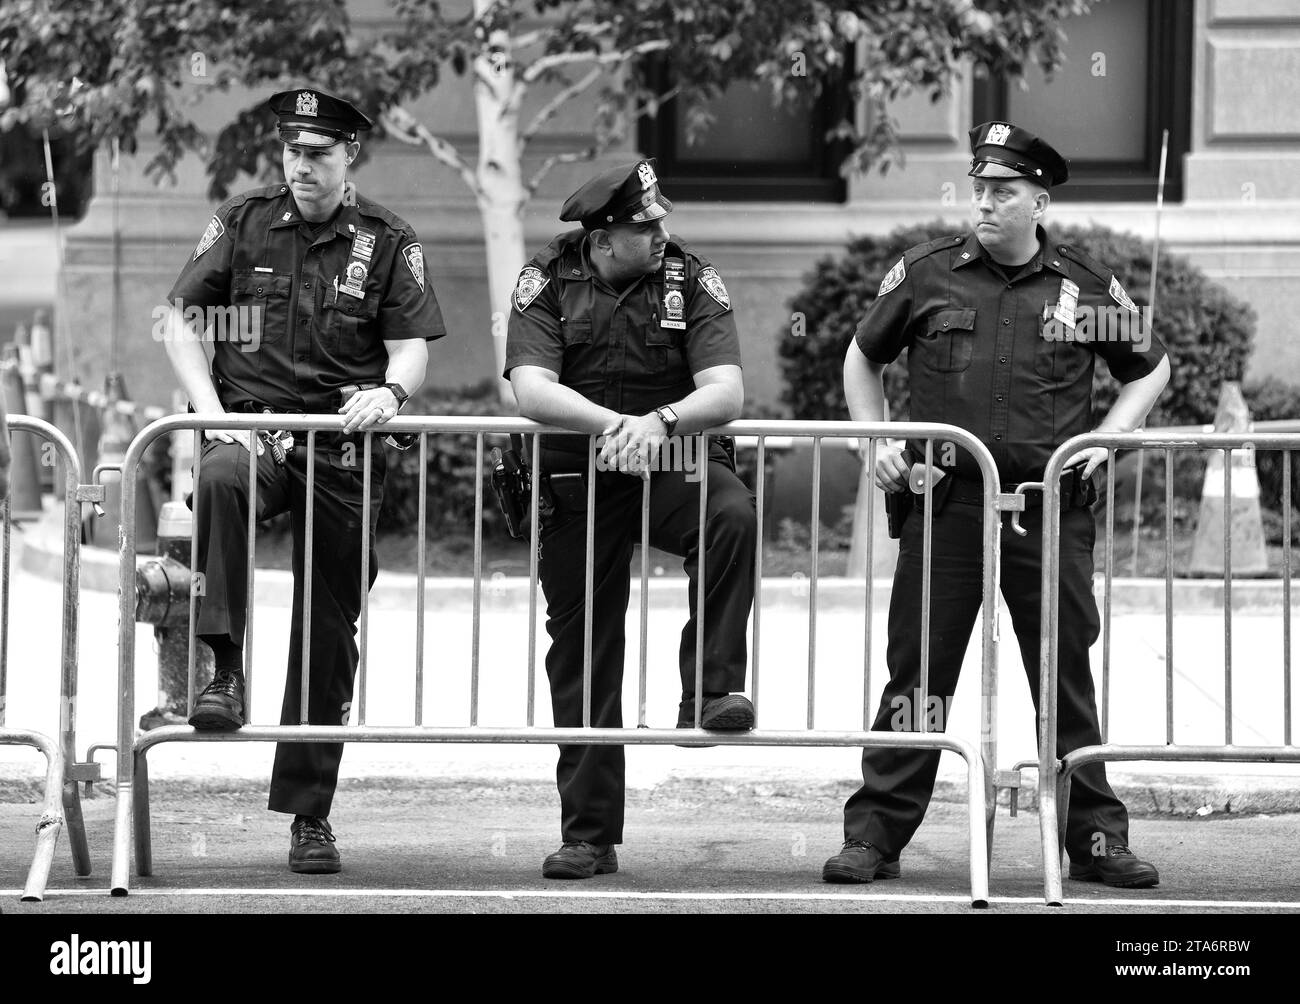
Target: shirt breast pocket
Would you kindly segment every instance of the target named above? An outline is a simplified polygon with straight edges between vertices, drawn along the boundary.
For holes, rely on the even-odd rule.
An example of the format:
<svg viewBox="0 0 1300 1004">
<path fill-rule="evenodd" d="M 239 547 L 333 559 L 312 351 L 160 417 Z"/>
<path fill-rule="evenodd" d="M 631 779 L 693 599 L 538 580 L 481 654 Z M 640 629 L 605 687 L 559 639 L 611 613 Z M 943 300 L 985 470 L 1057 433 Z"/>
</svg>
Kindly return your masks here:
<svg viewBox="0 0 1300 1004">
<path fill-rule="evenodd" d="M 284 338 L 288 325 L 288 308 L 292 279 L 288 274 L 257 272 L 250 270 L 236 270 L 232 277 L 231 304 L 237 308 L 240 335 L 258 331 L 260 344 L 275 344 Z"/>
<path fill-rule="evenodd" d="M 584 317 L 572 318 L 566 317 L 561 319 L 561 336 L 566 359 L 572 359 L 572 354 L 578 352 L 591 345 L 593 337 L 592 324 L 590 317 Z"/>
<path fill-rule="evenodd" d="M 645 340 L 647 362 L 651 372 L 661 372 L 667 368 L 672 354 L 679 351 L 682 332 L 674 329 L 664 328 L 654 322 L 646 329 Z"/>
<path fill-rule="evenodd" d="M 1093 355 L 1088 348 L 1073 339 L 1073 331 L 1053 320 L 1044 323 L 1035 347 L 1035 371 L 1038 376 L 1058 388 L 1066 387 L 1076 382 L 1086 373 Z"/>
<path fill-rule="evenodd" d="M 976 312 L 975 308 L 956 308 L 939 311 L 927 319 L 925 332 L 917 341 L 925 353 L 925 360 L 932 369 L 938 372 L 957 372 L 966 370 L 972 362 L 975 336 Z"/>
<path fill-rule="evenodd" d="M 332 353 L 350 353 L 359 351 L 362 347 L 363 327 L 372 325 L 377 317 L 380 296 L 378 292 L 373 292 L 360 299 L 340 292 L 334 301 L 325 303 L 325 322 L 322 335 L 324 347 Z"/>
</svg>

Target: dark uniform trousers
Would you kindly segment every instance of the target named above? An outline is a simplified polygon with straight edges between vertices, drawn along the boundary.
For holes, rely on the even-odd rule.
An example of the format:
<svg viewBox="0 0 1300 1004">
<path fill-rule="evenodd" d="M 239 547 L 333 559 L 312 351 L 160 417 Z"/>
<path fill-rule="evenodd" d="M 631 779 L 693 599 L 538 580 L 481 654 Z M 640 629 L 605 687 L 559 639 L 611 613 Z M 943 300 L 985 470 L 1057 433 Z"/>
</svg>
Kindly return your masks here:
<svg viewBox="0 0 1300 1004">
<path fill-rule="evenodd" d="M 1058 669 L 1058 756 L 1101 741 L 1088 651 L 1099 635 L 1099 619 L 1091 588 L 1095 526 L 1090 508 L 1077 508 L 1061 513 Z M 953 694 L 981 602 L 982 562 L 981 507 L 953 501 L 933 518 L 929 695 L 947 699 Z M 863 785 L 845 805 L 845 838 L 867 840 L 895 861 L 922 821 L 933 790 L 940 751 L 865 748 L 862 761 Z M 923 515 L 912 513 L 904 524 L 890 602 L 887 661 L 890 674 L 872 730 L 891 731 L 900 709 L 910 708 L 920 684 Z M 1034 704 L 1038 708 L 1039 687 L 1042 509 L 1036 507 L 1020 515 L 1028 534 L 1021 538 L 1005 522 L 1002 529 L 1000 584 L 1019 644 Z M 1087 862 L 1101 839 L 1107 844 L 1127 844 L 1127 810 L 1110 789 L 1102 763 L 1080 769 L 1072 778 L 1065 843 L 1071 859 Z M 913 711 L 906 726 L 915 730 L 920 711 Z"/>
<path fill-rule="evenodd" d="M 312 593 L 308 725 L 345 725 L 358 657 L 355 633 L 363 596 L 360 579 L 363 505 L 363 451 L 358 444 L 355 457 L 318 446 L 314 474 Z M 198 635 L 228 635 L 235 645 L 244 643 L 247 603 L 248 452 L 241 445 L 212 441 L 204 445 L 194 503 L 199 534 L 196 567 L 206 577 L 196 624 Z M 257 519 L 261 521 L 288 511 L 291 515 L 294 588 L 287 675 L 280 724 L 300 725 L 300 708 L 304 597 L 304 551 L 307 492 L 305 443 L 299 442 L 282 468 L 276 465 L 269 451 L 258 458 Z M 268 806 L 272 811 L 328 817 L 336 784 L 343 743 L 277 743 Z M 378 571 L 373 537 L 381 500 L 385 460 L 382 448 L 372 446 L 369 589 Z"/>
<path fill-rule="evenodd" d="M 706 506 L 703 692 L 736 692 L 744 689 L 747 657 L 746 630 L 754 593 L 753 578 L 757 530 L 754 497 L 737 476 L 725 450 L 711 441 Z M 630 595 L 630 559 L 641 532 L 642 479 L 618 472 L 596 471 L 592 638 L 591 727 L 621 728 L 626 613 Z M 557 510 L 540 534 L 539 576 L 547 602 L 547 630 L 552 640 L 546 659 L 555 726 L 582 727 L 586 529 L 586 512 Z M 622 843 L 624 815 L 624 751 L 622 746 L 561 744 L 557 772 L 563 842 L 586 841 L 596 844 Z M 680 638 L 679 664 L 684 700 L 695 691 L 699 508 L 699 482 L 678 469 L 651 474 L 649 540 L 653 546 L 683 558 L 689 585 L 689 618 Z M 543 450 L 542 468 L 550 473 L 586 470 L 586 456 Z"/>
</svg>

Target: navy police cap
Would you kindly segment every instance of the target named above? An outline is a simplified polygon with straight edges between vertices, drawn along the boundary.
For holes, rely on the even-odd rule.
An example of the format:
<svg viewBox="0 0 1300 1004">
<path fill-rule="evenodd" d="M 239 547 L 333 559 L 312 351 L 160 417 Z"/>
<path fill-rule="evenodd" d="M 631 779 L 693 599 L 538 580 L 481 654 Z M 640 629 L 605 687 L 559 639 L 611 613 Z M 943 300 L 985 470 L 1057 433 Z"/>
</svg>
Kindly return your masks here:
<svg viewBox="0 0 1300 1004">
<path fill-rule="evenodd" d="M 1067 161 L 1045 141 L 1023 129 L 1005 122 L 991 121 L 975 127 L 969 133 L 972 155 L 970 176 L 980 178 L 1001 178 L 1024 177 L 1048 188 L 1061 184 L 1068 180 L 1069 173 Z"/>
<path fill-rule="evenodd" d="M 355 140 L 357 131 L 372 128 L 372 121 L 347 101 L 312 88 L 301 88 L 276 93 L 269 98 L 267 103 L 278 119 L 279 138 L 286 143 L 316 147 L 328 147 L 338 142 Z"/>
<path fill-rule="evenodd" d="M 579 221 L 585 230 L 591 230 L 619 223 L 640 223 L 665 217 L 672 209 L 672 203 L 660 192 L 653 158 L 609 169 L 584 184 L 565 201 L 559 217 L 562 221 Z"/>
</svg>

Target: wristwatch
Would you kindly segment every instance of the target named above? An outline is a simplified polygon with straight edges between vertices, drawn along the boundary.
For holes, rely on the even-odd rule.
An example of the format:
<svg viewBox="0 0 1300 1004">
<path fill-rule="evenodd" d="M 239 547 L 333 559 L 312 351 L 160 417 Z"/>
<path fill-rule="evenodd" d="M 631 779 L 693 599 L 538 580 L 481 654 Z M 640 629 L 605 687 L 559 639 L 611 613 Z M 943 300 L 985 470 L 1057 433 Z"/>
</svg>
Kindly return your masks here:
<svg viewBox="0 0 1300 1004">
<path fill-rule="evenodd" d="M 384 383 L 383 387 L 390 390 L 395 397 L 398 403 L 399 412 L 409 398 L 409 394 L 404 389 L 401 384 L 394 382 Z"/>
<path fill-rule="evenodd" d="M 677 415 L 671 406 L 665 405 L 654 410 L 655 415 L 665 424 L 666 435 L 672 436 L 679 419 Z"/>
</svg>

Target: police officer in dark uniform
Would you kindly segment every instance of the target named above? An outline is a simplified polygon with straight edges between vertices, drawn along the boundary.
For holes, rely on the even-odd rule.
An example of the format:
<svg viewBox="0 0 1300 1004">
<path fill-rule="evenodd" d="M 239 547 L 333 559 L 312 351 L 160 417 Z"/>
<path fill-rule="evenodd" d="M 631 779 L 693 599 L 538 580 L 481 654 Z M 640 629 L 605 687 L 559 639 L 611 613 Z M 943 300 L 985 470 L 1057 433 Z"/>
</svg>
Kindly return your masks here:
<svg viewBox="0 0 1300 1004">
<path fill-rule="evenodd" d="M 343 434 L 316 434 L 310 659 L 309 724 L 346 724 L 358 654 L 354 637 L 364 592 L 360 576 L 364 474 L 364 434 L 392 418 L 425 378 L 427 342 L 445 334 L 438 302 L 426 279 L 422 248 L 409 224 L 356 192 L 345 173 L 360 149 L 356 134 L 372 123 L 350 103 L 313 88 L 274 94 L 268 102 L 278 118 L 285 182 L 235 196 L 218 209 L 169 294 L 172 307 L 166 322 L 166 349 L 179 380 L 199 416 L 227 413 L 339 413 L 347 418 Z M 233 730 L 244 725 L 243 649 L 247 602 L 248 449 L 257 450 L 257 518 L 264 519 L 289 511 L 292 520 L 294 595 L 282 725 L 300 722 L 307 452 L 306 433 L 280 436 L 208 431 L 192 503 L 199 526 L 195 567 L 205 578 L 197 616 L 197 633 L 215 651 L 215 678 L 196 700 L 190 722 L 196 729 Z M 278 743 L 268 808 L 293 815 L 289 864 L 297 872 L 338 872 L 341 861 L 328 820 L 343 744 Z M 378 570 L 373 544 L 385 469 L 383 449 L 373 445 L 370 492 L 370 587 Z M 212 340 L 211 373 L 201 340 Z"/>
<path fill-rule="evenodd" d="M 1006 493 L 1021 482 L 1041 480 L 1048 457 L 1069 437 L 1093 430 L 1091 393 L 1095 360 L 1099 355 L 1123 388 L 1097 430 L 1122 433 L 1139 427 L 1169 378 L 1166 351 L 1110 269 L 1069 246 L 1053 242 L 1040 224 L 1050 200 L 1049 189 L 1068 180 L 1068 163 L 1046 142 L 1007 122 L 988 122 L 971 130 L 973 233 L 915 246 L 887 273 L 848 350 L 844 367 L 845 395 L 854 421 L 884 421 L 883 368 L 907 350 L 912 421 L 949 423 L 971 431 L 992 451 Z M 934 489 L 929 693 L 942 699 L 952 696 L 981 601 L 983 513 L 980 470 L 966 450 L 954 450 L 952 464 Z M 1086 479 L 1107 459 L 1106 449 L 1089 449 L 1071 458 L 1061 515 L 1058 749 L 1063 753 L 1101 742 L 1088 654 L 1100 631 L 1092 589 L 1095 491 Z M 863 786 L 845 804 L 844 849 L 824 864 L 826 882 L 863 882 L 899 876 L 899 855 L 919 826 L 933 790 L 939 752 L 876 748 L 862 753 Z M 1157 885 L 1158 871 L 1128 850 L 1128 816 L 1098 763 L 1073 775 L 1066 838 L 1072 878 L 1134 888 Z M 889 613 L 887 662 L 891 674 L 873 728 L 886 731 L 920 688 L 923 519 L 904 521 Z M 1024 538 L 1004 529 L 1001 538 L 1001 590 L 1009 608 L 1035 704 L 1038 700 L 1041 570 L 1041 495 L 1030 494 Z M 924 459 L 924 444 L 910 443 L 907 451 L 879 448 L 875 482 L 888 493 L 905 491 L 911 464 Z M 904 719 L 909 731 L 917 729 L 916 710 Z"/>
<path fill-rule="evenodd" d="M 649 543 L 682 558 L 689 579 L 690 617 L 681 635 L 679 662 L 682 690 L 677 727 L 694 728 L 700 459 L 678 437 L 734 420 L 744 405 L 738 337 L 729 297 L 717 270 L 665 230 L 663 221 L 673 206 L 660 191 L 651 160 L 607 170 L 581 187 L 564 204 L 560 218 L 582 225 L 559 236 L 523 268 L 514 291 L 505 366 L 523 416 L 576 431 L 582 435 L 544 437 L 540 460 L 544 489 L 555 504 L 540 531 L 539 574 L 548 605 L 547 629 L 552 641 L 546 660 L 556 726 L 582 726 L 586 562 L 593 562 L 591 726 L 620 727 L 630 557 L 640 535 L 643 477 L 650 481 Z M 756 525 L 753 495 L 736 476 L 731 444 L 714 438 L 708 452 L 702 729 L 751 730 L 754 708 L 742 694 L 746 671 L 746 626 L 752 605 Z M 618 870 L 615 845 L 622 842 L 624 810 L 624 752 L 621 746 L 563 745 L 557 770 L 563 846 L 542 864 L 546 878 L 582 878 Z M 595 490 L 595 554 L 586 556 L 586 475 L 590 434 L 600 434 Z"/>
</svg>

